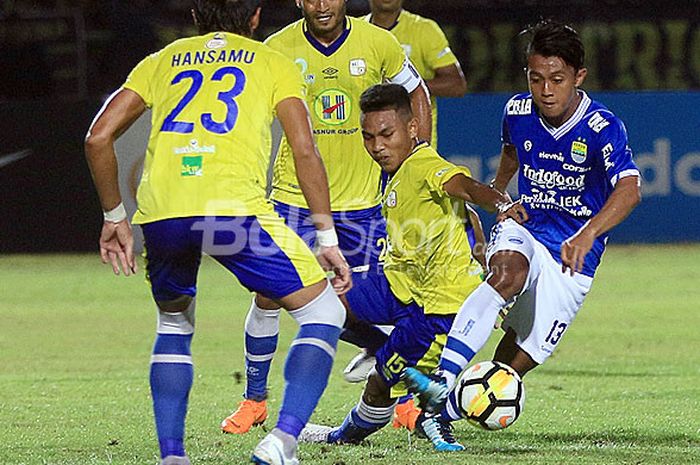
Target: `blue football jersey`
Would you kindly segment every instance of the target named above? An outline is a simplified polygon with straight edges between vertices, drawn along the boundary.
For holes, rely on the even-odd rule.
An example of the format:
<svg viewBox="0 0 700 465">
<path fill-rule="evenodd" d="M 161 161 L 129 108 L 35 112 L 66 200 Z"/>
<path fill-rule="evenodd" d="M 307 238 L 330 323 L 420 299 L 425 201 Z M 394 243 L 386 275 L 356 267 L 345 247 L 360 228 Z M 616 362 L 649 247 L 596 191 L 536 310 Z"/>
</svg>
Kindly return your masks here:
<svg viewBox="0 0 700 465">
<path fill-rule="evenodd" d="M 557 261 L 561 262 L 560 254 L 562 242 L 573 235 L 592 217 L 598 213 L 612 192 L 617 181 L 623 177 L 632 175 L 639 176 L 639 171 L 633 161 L 626 130 L 622 121 L 603 105 L 590 99 L 585 92 L 579 91 L 582 98 L 576 111 L 564 124 L 556 128 L 551 126 L 540 117 L 529 93 L 515 95 L 507 103 L 504 109 L 501 138 L 503 143 L 515 146 L 520 166 L 518 181 L 520 198 L 531 218 L 523 225 L 546 247 Z M 595 240 L 592 250 L 586 256 L 582 274 L 593 276 L 604 251 L 607 235 L 602 235 Z"/>
</svg>

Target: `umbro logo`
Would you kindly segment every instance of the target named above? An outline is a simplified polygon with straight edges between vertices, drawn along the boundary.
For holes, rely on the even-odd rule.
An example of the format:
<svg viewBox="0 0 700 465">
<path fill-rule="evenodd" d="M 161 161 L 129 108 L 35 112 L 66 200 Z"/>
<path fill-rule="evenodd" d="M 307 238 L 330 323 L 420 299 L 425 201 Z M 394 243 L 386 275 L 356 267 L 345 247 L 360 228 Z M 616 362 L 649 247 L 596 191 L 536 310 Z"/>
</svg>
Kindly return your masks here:
<svg viewBox="0 0 700 465">
<path fill-rule="evenodd" d="M 328 67 L 322 70 L 323 75 L 324 73 L 324 78 L 329 79 L 338 77 L 336 76 L 339 71 L 338 69 L 332 67 Z"/>
</svg>

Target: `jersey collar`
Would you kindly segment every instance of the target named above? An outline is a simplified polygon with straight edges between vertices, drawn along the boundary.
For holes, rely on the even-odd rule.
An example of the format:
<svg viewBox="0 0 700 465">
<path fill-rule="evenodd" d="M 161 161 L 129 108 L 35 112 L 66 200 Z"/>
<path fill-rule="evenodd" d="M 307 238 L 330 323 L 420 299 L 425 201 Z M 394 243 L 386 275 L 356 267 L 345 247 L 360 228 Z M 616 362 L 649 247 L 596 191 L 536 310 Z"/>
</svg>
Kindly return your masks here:
<svg viewBox="0 0 700 465">
<path fill-rule="evenodd" d="M 386 30 L 391 31 L 399 24 L 401 17 L 402 16 L 403 16 L 405 10 L 402 8 L 394 23 Z M 374 24 L 373 21 L 373 16 L 371 13 L 367 15 L 367 21 L 372 24 Z"/>
<path fill-rule="evenodd" d="M 558 140 L 566 134 L 580 122 L 586 114 L 591 103 L 591 100 L 584 90 L 578 90 L 579 95 L 581 95 L 581 100 L 574 114 L 562 125 L 555 128 L 545 121 L 542 117 L 538 115 L 538 119 L 545 130 L 556 140 Z"/>
<path fill-rule="evenodd" d="M 351 28 L 351 24 L 347 17 L 345 20 L 345 28 L 339 37 L 334 41 L 330 45 L 326 46 L 317 40 L 308 30 L 306 23 L 304 21 L 303 33 L 308 42 L 318 51 L 325 56 L 328 57 L 335 53 L 344 43 L 348 38 Z"/>
</svg>

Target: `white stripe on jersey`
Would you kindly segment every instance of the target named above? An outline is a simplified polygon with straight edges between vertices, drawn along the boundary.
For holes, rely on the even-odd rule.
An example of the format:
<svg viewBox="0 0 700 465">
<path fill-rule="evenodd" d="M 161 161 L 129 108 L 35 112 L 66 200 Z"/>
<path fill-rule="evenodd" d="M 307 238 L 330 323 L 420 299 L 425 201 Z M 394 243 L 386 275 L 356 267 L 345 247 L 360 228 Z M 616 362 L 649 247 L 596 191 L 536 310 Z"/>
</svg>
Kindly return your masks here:
<svg viewBox="0 0 700 465">
<path fill-rule="evenodd" d="M 546 131 L 547 130 L 555 140 L 558 140 L 566 134 L 582 120 L 586 114 L 591 103 L 591 100 L 588 96 L 585 91 L 580 90 L 578 91 L 581 95 L 582 99 L 578 107 L 572 116 L 562 126 L 555 128 L 550 125 L 540 117 L 539 118 L 540 122 Z"/>
<path fill-rule="evenodd" d="M 614 176 L 611 180 L 611 183 L 614 187 L 620 179 L 631 176 L 637 176 L 638 180 L 637 182 L 639 187 L 641 184 L 641 176 L 639 171 L 635 169 L 627 169 L 629 170 L 624 170 Z"/>
</svg>

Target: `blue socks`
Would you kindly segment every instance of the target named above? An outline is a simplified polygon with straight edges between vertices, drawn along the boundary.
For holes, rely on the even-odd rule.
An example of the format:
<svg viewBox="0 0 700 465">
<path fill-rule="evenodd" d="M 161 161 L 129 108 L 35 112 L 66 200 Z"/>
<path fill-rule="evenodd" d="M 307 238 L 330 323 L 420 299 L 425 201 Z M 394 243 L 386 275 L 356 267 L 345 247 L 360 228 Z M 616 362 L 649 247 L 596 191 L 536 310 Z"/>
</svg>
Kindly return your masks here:
<svg viewBox="0 0 700 465">
<path fill-rule="evenodd" d="M 267 383 L 272 360 L 277 347 L 278 339 L 280 310 L 264 310 L 257 306 L 254 298 L 245 321 L 245 348 L 246 382 L 245 399 L 262 400 L 267 397 Z"/>
<path fill-rule="evenodd" d="M 151 361 L 150 380 L 152 398 L 159 444 L 162 458 L 169 455 L 184 456 L 184 430 L 188 401 L 188 397 L 193 381 L 193 368 L 190 347 L 193 334 L 157 334 Z"/>
<path fill-rule="evenodd" d="M 281 430 L 293 436 L 297 437 L 309 419 L 319 400 L 327 384 L 331 370 L 340 331 L 339 327 L 322 324 L 306 324 L 301 326 L 300 330 L 292 344 L 287 357 L 284 373 L 286 383 L 282 405 L 277 426 Z"/>
<path fill-rule="evenodd" d="M 347 416 L 340 427 L 330 432 L 328 439 L 328 443 L 346 443 L 355 444 L 359 443 L 371 434 L 377 431 L 389 423 L 393 417 L 394 404 L 388 407 L 374 407 L 366 404 L 362 398 Z"/>
</svg>

